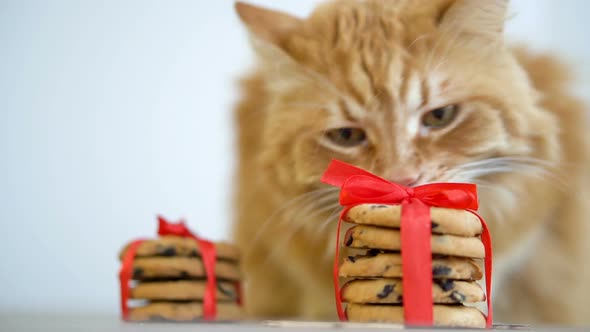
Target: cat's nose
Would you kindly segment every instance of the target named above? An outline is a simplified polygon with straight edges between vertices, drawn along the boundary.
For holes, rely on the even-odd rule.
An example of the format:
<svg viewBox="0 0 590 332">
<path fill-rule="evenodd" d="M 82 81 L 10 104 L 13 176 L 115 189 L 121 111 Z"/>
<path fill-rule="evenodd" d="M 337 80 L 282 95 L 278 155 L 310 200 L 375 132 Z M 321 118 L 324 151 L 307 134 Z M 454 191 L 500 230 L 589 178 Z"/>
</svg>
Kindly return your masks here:
<svg viewBox="0 0 590 332">
<path fill-rule="evenodd" d="M 390 178 L 390 181 L 407 187 L 411 187 L 415 185 L 420 177 L 417 175 L 414 176 L 408 176 L 394 177 Z"/>
</svg>

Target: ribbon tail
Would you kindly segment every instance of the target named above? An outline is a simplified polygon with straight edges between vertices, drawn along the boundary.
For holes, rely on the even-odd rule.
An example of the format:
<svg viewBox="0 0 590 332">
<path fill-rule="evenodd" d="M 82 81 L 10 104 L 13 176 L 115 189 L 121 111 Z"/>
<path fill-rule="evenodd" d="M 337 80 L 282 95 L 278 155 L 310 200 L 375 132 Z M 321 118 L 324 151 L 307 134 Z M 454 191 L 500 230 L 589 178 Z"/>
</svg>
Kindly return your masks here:
<svg viewBox="0 0 590 332">
<path fill-rule="evenodd" d="M 212 242 L 201 239 L 195 235 L 191 236 L 196 240 L 200 248 L 202 261 L 207 279 L 205 293 L 203 299 L 203 318 L 206 320 L 215 320 L 217 313 L 216 298 L 217 284 L 215 271 L 216 259 L 216 250 L 215 246 Z"/>
<path fill-rule="evenodd" d="M 485 269 L 487 304 L 487 308 L 488 312 L 487 317 L 486 324 L 488 328 L 491 328 L 493 324 L 493 311 L 491 295 L 492 293 L 492 267 L 493 263 L 492 261 L 492 257 L 491 235 L 485 223 L 482 223 L 484 230 L 482 234 L 482 241 L 485 247 L 485 253 L 486 255 L 484 265 L 485 265 Z"/>
<path fill-rule="evenodd" d="M 480 220 L 483 230 L 481 237 L 482 243 L 484 244 L 485 254 L 484 264 L 485 272 L 485 276 L 486 298 L 487 307 L 486 328 L 492 328 L 493 324 L 493 316 L 492 291 L 492 281 L 493 255 L 491 235 L 487 225 L 481 216 L 472 210 L 468 210 L 473 214 Z"/>
<path fill-rule="evenodd" d="M 236 304 L 242 307 L 243 307 L 243 291 L 241 285 L 242 284 L 238 281 L 237 280 L 234 284 L 236 289 L 236 295 L 237 293 L 236 300 Z"/>
<path fill-rule="evenodd" d="M 336 238 L 335 254 L 333 266 L 333 282 L 335 294 L 335 298 L 336 306 L 338 317 L 340 321 L 347 321 L 348 319 L 342 305 L 342 299 L 340 286 L 339 281 L 339 271 L 340 249 L 340 237 L 341 225 L 344 218 L 346 214 L 353 206 L 347 206 L 341 213 L 337 223 Z"/>
<path fill-rule="evenodd" d="M 419 200 L 414 199 L 402 203 L 401 226 L 401 245 L 404 318 L 407 325 L 416 325 L 431 326 L 433 322 L 432 268 L 431 239 L 431 229 L 430 208 Z"/>
<path fill-rule="evenodd" d="M 122 261 L 122 265 L 119 273 L 120 285 L 120 293 L 121 297 L 120 301 L 122 317 L 125 321 L 129 319 L 129 311 L 128 302 L 130 294 L 130 290 L 129 283 L 132 277 L 133 273 L 133 264 L 136 253 L 138 248 L 145 240 L 134 240 L 128 247 L 125 253 Z"/>
</svg>

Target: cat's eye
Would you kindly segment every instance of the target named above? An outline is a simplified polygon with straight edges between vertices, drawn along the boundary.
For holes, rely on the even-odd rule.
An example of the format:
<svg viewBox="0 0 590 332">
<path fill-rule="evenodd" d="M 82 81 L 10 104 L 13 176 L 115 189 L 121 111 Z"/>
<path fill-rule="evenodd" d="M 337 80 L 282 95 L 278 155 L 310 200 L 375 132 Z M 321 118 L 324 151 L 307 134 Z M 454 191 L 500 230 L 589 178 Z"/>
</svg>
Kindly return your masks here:
<svg viewBox="0 0 590 332">
<path fill-rule="evenodd" d="M 447 106 L 435 109 L 425 114 L 422 119 L 422 125 L 429 128 L 440 128 L 448 125 L 456 118 L 458 111 L 458 106 L 454 105 Z"/>
<path fill-rule="evenodd" d="M 365 131 L 359 128 L 344 127 L 346 128 L 339 128 L 326 131 L 325 136 L 333 143 L 345 147 L 352 147 L 360 145 L 364 143 L 367 139 Z"/>
</svg>

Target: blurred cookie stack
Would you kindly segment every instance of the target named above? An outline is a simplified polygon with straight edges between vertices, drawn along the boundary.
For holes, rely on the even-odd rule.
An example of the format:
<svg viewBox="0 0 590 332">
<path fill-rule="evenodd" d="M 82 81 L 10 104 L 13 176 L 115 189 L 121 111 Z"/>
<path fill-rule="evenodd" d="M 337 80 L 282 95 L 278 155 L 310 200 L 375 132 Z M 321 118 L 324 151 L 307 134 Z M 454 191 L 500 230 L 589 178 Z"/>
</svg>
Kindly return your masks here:
<svg viewBox="0 0 590 332">
<path fill-rule="evenodd" d="M 347 302 L 346 313 L 349 320 L 359 322 L 377 322 L 404 323 L 403 305 L 402 270 L 400 231 L 401 207 L 392 205 L 364 204 L 353 207 L 344 218 L 346 222 L 356 224 L 347 230 L 344 240 L 344 245 L 349 248 L 360 249 L 368 249 L 364 254 L 346 257 L 339 270 L 339 276 L 348 279 L 341 291 L 343 302 Z M 433 284 L 432 282 L 434 324 L 438 326 L 448 326 L 485 328 L 486 322 L 484 314 L 471 305 L 485 300 L 485 293 L 476 281 L 483 278 L 479 260 L 485 257 L 484 247 L 479 237 L 483 228 L 477 217 L 466 211 L 431 207 L 432 231 L 431 245 L 433 256 L 432 262 Z"/>
<path fill-rule="evenodd" d="M 140 300 L 138 305 L 130 306 L 128 319 L 132 321 L 149 321 L 153 320 L 176 321 L 188 321 L 199 320 L 203 318 L 203 300 L 207 285 L 206 272 L 201 257 L 201 251 L 196 241 L 192 238 L 173 236 L 163 236 L 156 239 L 143 241 L 137 248 L 133 262 L 132 275 L 133 284 L 129 291 L 129 300 Z M 236 320 L 242 317 L 241 307 L 238 305 L 240 272 L 238 250 L 234 247 L 225 243 L 216 243 L 215 247 L 217 255 L 217 260 L 215 265 L 217 310 L 216 315 L 216 320 Z M 126 245 L 120 254 L 121 261 L 130 245 Z"/>
</svg>

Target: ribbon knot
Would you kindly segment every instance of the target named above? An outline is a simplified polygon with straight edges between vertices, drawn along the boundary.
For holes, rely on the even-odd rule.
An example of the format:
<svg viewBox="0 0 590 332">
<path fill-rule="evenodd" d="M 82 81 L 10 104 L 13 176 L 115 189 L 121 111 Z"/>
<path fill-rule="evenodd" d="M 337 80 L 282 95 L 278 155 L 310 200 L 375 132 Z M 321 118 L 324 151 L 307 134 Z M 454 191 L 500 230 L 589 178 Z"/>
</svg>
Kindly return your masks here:
<svg viewBox="0 0 590 332">
<path fill-rule="evenodd" d="M 435 183 L 423 185 L 412 188 L 393 183 L 361 169 L 337 160 L 333 160 L 320 181 L 341 188 L 339 203 L 345 207 L 340 216 L 337 227 L 336 251 L 333 274 L 338 315 L 342 321 L 347 319 L 341 305 L 342 301 L 339 286 L 338 265 L 340 241 L 339 237 L 341 223 L 348 210 L 357 205 L 367 203 L 374 204 L 401 205 L 401 244 L 404 318 L 407 324 L 418 325 L 433 325 L 432 275 L 431 226 L 430 207 L 440 207 L 467 210 L 479 218 L 483 228 L 482 239 L 485 249 L 485 262 L 487 302 L 488 309 L 487 326 L 491 328 L 492 320 L 491 291 L 491 276 L 492 260 L 491 237 L 484 221 L 475 211 L 479 208 L 475 184 L 459 183 Z"/>
<path fill-rule="evenodd" d="M 408 196 L 406 199 L 406 200 L 410 200 L 415 197 L 415 193 L 413 188 L 409 187 L 406 187 L 405 189 Z"/>
<path fill-rule="evenodd" d="M 416 199 L 429 206 L 433 206 L 460 209 L 477 210 L 478 206 L 476 187 L 474 184 L 462 183 L 434 183 L 413 187 L 407 187 L 386 180 L 356 167 L 334 160 L 322 177 L 322 182 L 341 188 L 340 197 L 340 205 L 345 206 L 351 206 L 366 203 L 399 204 Z M 342 177 L 341 173 L 349 174 L 349 177 Z"/>
</svg>

